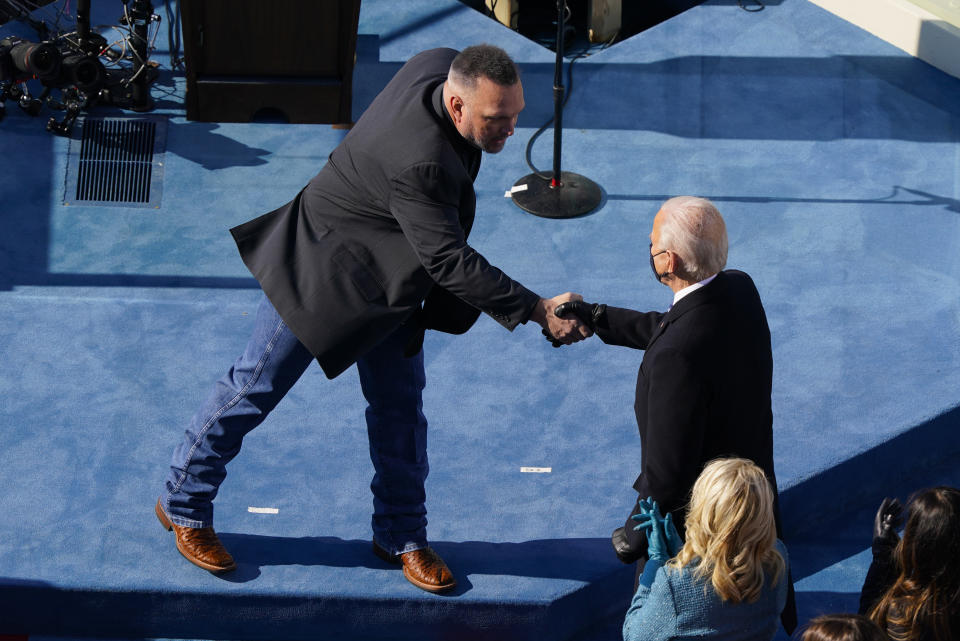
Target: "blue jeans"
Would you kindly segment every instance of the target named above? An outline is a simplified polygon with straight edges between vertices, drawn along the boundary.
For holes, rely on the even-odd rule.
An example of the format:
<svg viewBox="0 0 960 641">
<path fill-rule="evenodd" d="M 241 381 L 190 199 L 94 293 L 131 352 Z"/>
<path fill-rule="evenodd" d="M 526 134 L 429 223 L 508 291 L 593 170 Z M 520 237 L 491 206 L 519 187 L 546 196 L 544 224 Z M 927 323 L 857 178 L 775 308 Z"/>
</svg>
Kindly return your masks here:
<svg viewBox="0 0 960 641">
<path fill-rule="evenodd" d="M 253 333 L 243 353 L 228 372 L 215 385 L 214 390 L 192 420 L 173 455 L 161 502 L 172 522 L 185 527 L 207 527 L 213 524 L 213 501 L 226 474 L 226 466 L 239 452 L 243 437 L 262 422 L 315 359 L 287 327 L 265 296 L 257 312 Z M 429 471 L 426 448 L 427 422 L 422 412 L 422 393 L 425 377 L 422 352 L 408 359 L 402 353 L 411 329 L 404 325 L 357 361 L 362 391 L 369 405 L 366 412 L 370 453 L 375 472 L 371 487 L 374 496 L 373 539 L 393 555 L 426 547 L 425 480 Z"/>
</svg>

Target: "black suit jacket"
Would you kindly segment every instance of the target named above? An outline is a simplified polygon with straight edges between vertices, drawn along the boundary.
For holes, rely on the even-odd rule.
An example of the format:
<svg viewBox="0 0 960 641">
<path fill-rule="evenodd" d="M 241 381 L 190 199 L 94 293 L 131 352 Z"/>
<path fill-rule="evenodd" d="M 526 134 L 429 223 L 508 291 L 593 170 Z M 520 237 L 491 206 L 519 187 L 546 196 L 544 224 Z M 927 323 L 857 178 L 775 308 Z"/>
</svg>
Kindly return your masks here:
<svg viewBox="0 0 960 641">
<path fill-rule="evenodd" d="M 472 183 L 479 170 L 481 152 L 458 133 L 442 104 L 442 86 L 456 51 L 436 48 L 411 58 L 386 86 L 331 155 L 321 172 L 288 204 L 231 230 L 243 259 L 289 328 L 317 359 L 327 376 L 334 378 L 413 315 L 430 294 L 439 304 L 430 306 L 431 325 L 463 332 L 485 311 L 509 330 L 526 321 L 539 297 L 490 264 L 466 242 L 474 218 L 476 198 Z"/>
<path fill-rule="evenodd" d="M 641 498 L 652 497 L 657 500 L 664 514 L 671 511 L 682 534 L 689 492 L 706 463 L 715 458 L 733 456 L 751 459 L 764 471 L 777 494 L 774 470 L 771 397 L 772 379 L 772 356 L 770 334 L 763 306 L 753 280 L 742 271 L 721 271 L 712 282 L 680 299 L 667 313 L 638 311 L 609 307 L 596 332 L 605 343 L 645 350 L 636 382 L 635 411 L 641 442 L 640 474 L 633 485 Z M 628 518 L 625 530 L 632 548 L 646 549 L 645 542 Z M 790 633 L 797 620 L 792 595 L 784 613 L 784 624 Z M 781 537 L 779 506 L 774 505 L 778 533 Z"/>
<path fill-rule="evenodd" d="M 598 335 L 607 343 L 645 350 L 637 377 L 635 411 L 642 445 L 640 474 L 633 486 L 642 497 L 653 496 L 664 511 L 678 511 L 681 518 L 691 487 L 707 461 L 722 456 L 739 456 L 755 461 L 774 483 L 771 396 L 772 378 L 772 355 L 769 329 L 758 292 L 748 274 L 737 271 L 722 271 L 706 286 L 684 297 L 666 314 L 607 307 L 606 326 L 598 328 Z"/>
</svg>

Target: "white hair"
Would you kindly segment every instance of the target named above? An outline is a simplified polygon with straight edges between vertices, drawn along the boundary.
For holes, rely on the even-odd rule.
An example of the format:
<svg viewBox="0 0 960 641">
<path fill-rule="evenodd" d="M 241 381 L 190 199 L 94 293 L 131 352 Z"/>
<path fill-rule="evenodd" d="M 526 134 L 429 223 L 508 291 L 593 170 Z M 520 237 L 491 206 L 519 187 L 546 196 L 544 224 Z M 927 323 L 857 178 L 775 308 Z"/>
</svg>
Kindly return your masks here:
<svg viewBox="0 0 960 641">
<path fill-rule="evenodd" d="M 694 281 L 698 282 L 719 272 L 725 267 L 728 249 L 728 240 L 724 220 L 713 203 L 705 198 L 690 196 L 679 196 L 667 200 L 661 207 L 664 216 L 661 223 L 659 245 L 678 254 L 682 260 L 684 272 Z"/>
</svg>

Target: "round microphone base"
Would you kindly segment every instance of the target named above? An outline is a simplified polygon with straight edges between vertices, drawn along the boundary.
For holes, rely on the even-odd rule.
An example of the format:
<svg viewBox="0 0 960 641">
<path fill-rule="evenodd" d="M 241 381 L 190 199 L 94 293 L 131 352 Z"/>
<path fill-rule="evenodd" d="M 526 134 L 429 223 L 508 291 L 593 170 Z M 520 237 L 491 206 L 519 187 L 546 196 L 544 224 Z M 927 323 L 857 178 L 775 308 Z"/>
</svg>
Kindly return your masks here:
<svg viewBox="0 0 960 641">
<path fill-rule="evenodd" d="M 532 214 L 542 217 L 560 219 L 582 216 L 596 209 L 602 199 L 602 193 L 600 187 L 590 179 L 575 173 L 562 171 L 560 185 L 552 186 L 552 181 L 534 173 L 523 177 L 515 183 L 511 196 L 514 202 L 522 209 Z"/>
</svg>

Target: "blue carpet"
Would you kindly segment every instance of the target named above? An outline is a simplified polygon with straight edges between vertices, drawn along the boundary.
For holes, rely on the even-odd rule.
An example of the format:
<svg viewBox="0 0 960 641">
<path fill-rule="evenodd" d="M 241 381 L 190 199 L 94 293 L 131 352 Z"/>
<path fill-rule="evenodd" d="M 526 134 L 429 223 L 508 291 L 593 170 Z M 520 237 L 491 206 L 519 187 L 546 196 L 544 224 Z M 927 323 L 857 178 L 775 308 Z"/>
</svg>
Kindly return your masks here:
<svg viewBox="0 0 960 641">
<path fill-rule="evenodd" d="M 431 471 L 427 486 L 431 541 L 455 571 L 460 587 L 448 598 L 421 593 L 369 552 L 370 477 L 361 395 L 352 369 L 332 383 L 313 367 L 263 426 L 249 436 L 216 502 L 218 530 L 241 567 L 220 579 L 185 563 L 151 513 L 171 451 L 190 415 L 246 342 L 259 293 L 237 255 L 227 228 L 286 202 L 315 174 L 344 133 L 324 125 L 196 123 L 183 117 L 184 76 L 162 69 L 153 94 L 167 123 L 162 198 L 157 209 L 64 205 L 67 142 L 12 105 L 0 127 L 0 319 L 3 401 L 0 412 L 0 633 L 44 637 L 243 639 L 565 639 L 613 641 L 630 596 L 631 572 L 611 555 L 607 538 L 630 504 L 640 454 L 632 410 L 634 380 L 641 353 L 591 341 L 554 351 L 531 326 L 508 333 L 486 317 L 465 336 L 429 335 L 426 342 Z M 598 212 L 563 222 L 529 216 L 502 195 L 529 170 L 522 155 L 528 138 L 552 113 L 553 53 L 452 0 L 367 1 L 362 6 L 353 109 L 358 115 L 402 62 L 421 49 L 486 41 L 504 46 L 522 65 L 528 107 L 504 153 L 486 158 L 477 182 L 478 214 L 470 242 L 508 274 L 545 296 L 573 290 L 590 300 L 643 309 L 666 308 L 670 293 L 650 277 L 644 252 L 653 215 L 664 198 L 689 192 L 714 199 L 731 232 L 730 265 L 753 274 L 765 303 L 773 335 L 776 462 L 802 620 L 824 611 L 853 609 L 867 564 L 870 521 L 880 497 L 957 479 L 960 366 L 960 83 L 803 0 L 784 0 L 752 14 L 725 0 L 713 0 L 635 37 L 576 61 L 564 122 L 564 168 L 598 181 L 605 193 Z M 548 134 L 533 149 L 534 164 L 545 171 L 552 160 Z M 112 23 L 115 10 L 97 3 L 93 22 Z M 167 65 L 163 33 L 154 58 Z M 277 507 L 277 514 L 251 514 L 249 507 Z M 551 473 L 522 473 L 524 466 L 551 467 Z M 129 116 L 107 108 L 93 115 Z"/>
</svg>

